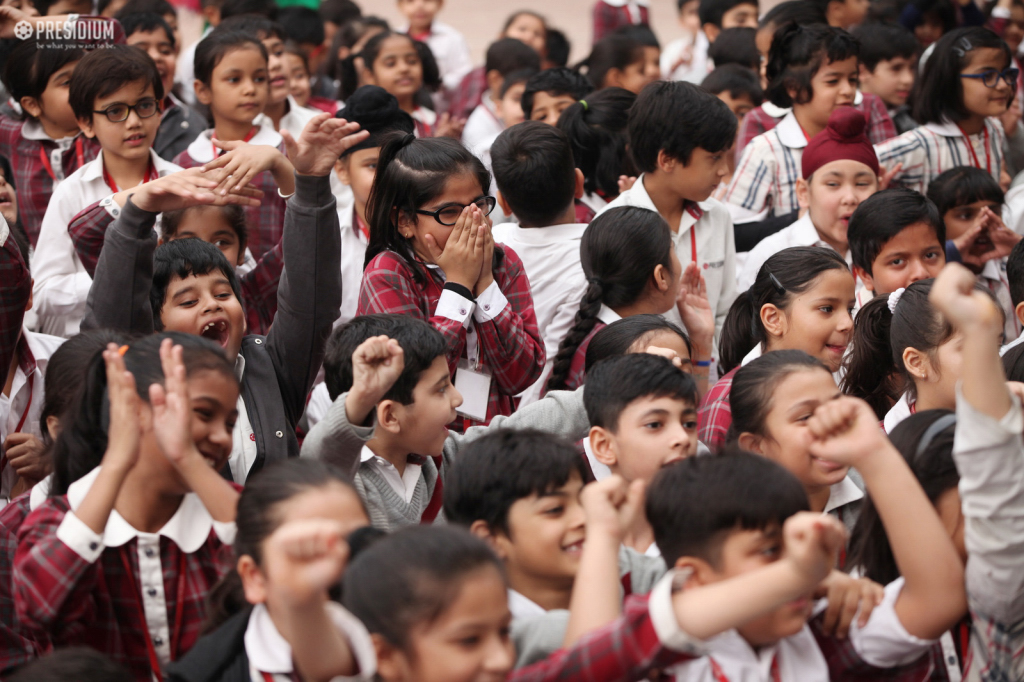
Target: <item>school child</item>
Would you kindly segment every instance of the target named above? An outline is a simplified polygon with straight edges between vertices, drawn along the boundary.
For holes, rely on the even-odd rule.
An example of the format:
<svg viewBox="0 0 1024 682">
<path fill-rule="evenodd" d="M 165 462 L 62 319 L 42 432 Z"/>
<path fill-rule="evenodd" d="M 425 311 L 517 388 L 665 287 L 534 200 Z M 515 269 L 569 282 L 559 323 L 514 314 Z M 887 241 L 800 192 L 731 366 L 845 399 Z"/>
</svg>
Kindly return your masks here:
<svg viewBox="0 0 1024 682">
<path fill-rule="evenodd" d="M 20 530 L 13 574 L 13 591 L 18 621 L 27 633 L 39 632 L 57 647 L 78 644 L 90 646 L 129 668 L 136 679 L 161 677 L 161 667 L 186 652 L 199 636 L 207 590 L 229 569 L 224 551 L 235 535 L 234 521 L 238 492 L 215 471 L 228 457 L 239 382 L 222 350 L 209 341 L 178 333 L 163 333 L 135 341 L 119 349 L 112 345 L 89 364 L 81 409 L 59 434 L 50 497 L 27 517 Z M 109 396 L 109 425 L 104 439 L 105 409 L 101 409 L 105 394 Z M 201 412 L 204 418 L 193 418 L 193 410 Z"/>
<path fill-rule="evenodd" d="M 947 34 L 938 42 L 915 86 L 914 97 L 914 118 L 921 124 L 918 128 L 875 146 L 880 164 L 891 169 L 901 164 L 893 179 L 894 185 L 926 193 L 929 185 L 939 174 L 956 166 L 967 165 L 982 169 L 999 182 L 1006 163 L 1007 135 L 997 118 L 1011 106 L 1015 96 L 1018 73 L 1010 64 L 1011 55 L 1005 42 L 986 28 L 960 28 Z"/>
<path fill-rule="evenodd" d="M 587 96 L 586 100 L 570 105 L 559 118 L 558 127 L 568 138 L 576 166 L 583 175 L 583 194 L 577 201 L 577 214 L 579 222 L 589 223 L 597 213 L 620 194 L 619 181 L 620 176 L 635 177 L 638 173 L 628 150 L 627 128 L 629 112 L 637 98 L 632 92 L 619 88 L 606 88 Z"/>
<path fill-rule="evenodd" d="M 34 277 L 34 308 L 40 329 L 54 335 L 68 337 L 78 333 L 91 281 L 76 254 L 67 226 L 79 211 L 113 194 L 180 170 L 178 166 L 162 159 L 152 148 L 160 123 L 160 103 L 164 97 L 162 81 L 153 61 L 138 49 L 122 44 L 88 53 L 81 61 L 85 66 L 70 82 L 69 102 L 85 136 L 99 141 L 101 153 L 70 176 L 55 190 L 43 220 L 33 261 Z"/>
<path fill-rule="evenodd" d="M 605 359 L 629 353 L 650 352 L 668 357 L 674 365 L 686 373 L 694 376 L 699 388 L 702 380 L 706 387 L 707 382 L 706 371 L 703 380 L 698 368 L 694 366 L 694 347 L 687 333 L 678 326 L 655 314 L 640 314 L 617 320 L 599 331 L 588 345 L 586 357 L 586 367 L 588 371 L 599 362 Z"/>
<path fill-rule="evenodd" d="M 651 62 L 646 53 L 648 49 L 643 42 L 631 36 L 612 34 L 595 43 L 589 56 L 576 67 L 580 71 L 585 70 L 585 74 L 593 89 L 598 90 L 608 87 L 620 87 L 638 94 L 644 87 L 660 78 L 660 68 L 655 61 Z"/>
<path fill-rule="evenodd" d="M 284 150 L 282 136 L 264 119 L 257 120 L 267 101 L 269 91 L 266 48 L 258 39 L 247 33 L 225 30 L 212 33 L 201 41 L 196 50 L 195 75 L 197 100 L 209 108 L 213 126 L 202 133 L 174 161 L 183 168 L 203 167 L 245 143 L 259 152 L 265 145 Z M 286 197 L 294 191 L 288 172 L 283 168 L 275 172 L 265 171 L 252 178 L 253 185 L 263 193 L 261 204 L 246 207 L 247 222 L 250 227 L 248 245 L 256 259 L 261 258 L 281 240 Z"/>
<path fill-rule="evenodd" d="M 160 75 L 164 93 L 160 123 L 152 149 L 163 159 L 170 161 L 186 149 L 191 142 L 206 128 L 206 118 L 176 97 L 173 91 L 177 49 L 175 33 L 160 14 L 148 13 L 127 14 L 119 20 L 126 35 L 126 43 L 147 53 L 153 60 Z"/>
<path fill-rule="evenodd" d="M 504 24 L 498 39 L 514 38 L 529 46 L 543 58 L 548 57 L 547 39 L 550 30 L 544 17 L 530 10 L 521 10 L 510 15 Z M 455 118 L 467 118 L 482 101 L 482 97 L 488 87 L 485 66 L 479 66 L 470 71 L 452 94 L 448 112 Z"/>
<path fill-rule="evenodd" d="M 467 119 L 462 135 L 462 142 L 468 149 L 476 149 L 484 140 L 492 139 L 507 127 L 497 110 L 507 76 L 516 71 L 531 69 L 535 72 L 540 69 L 540 57 L 536 51 L 515 38 L 503 38 L 488 47 L 485 63 L 487 90 L 483 95 L 481 103 L 473 111 Z"/>
<path fill-rule="evenodd" d="M 750 27 L 738 27 L 724 30 L 709 48 L 708 55 L 716 68 L 732 64 L 737 64 L 759 74 L 761 69 L 761 56 L 756 44 L 756 28 Z"/>
<path fill-rule="evenodd" d="M 862 0 L 824 0 L 822 3 L 828 25 L 846 30 L 851 30 L 861 25 L 867 17 L 870 3 Z"/>
<path fill-rule="evenodd" d="M 805 215 L 790 226 L 762 240 L 748 254 L 739 277 L 738 290 L 745 290 L 750 287 L 767 258 L 783 249 L 795 246 L 814 246 L 830 248 L 842 255 L 849 265 L 851 261 L 847 232 L 850 219 L 859 204 L 878 190 L 880 169 L 874 149 L 864 133 L 866 121 L 861 113 L 850 107 L 835 109 L 830 117 L 828 127 L 808 143 L 801 160 L 802 177 L 798 180 L 796 189 L 801 209 L 806 209 Z"/>
<path fill-rule="evenodd" d="M 567 68 L 562 67 L 544 70 L 530 78 L 522 95 L 521 104 L 526 120 L 539 120 L 553 126 L 557 124 L 561 113 L 572 104 L 581 100 L 594 89 L 587 78 Z"/>
<path fill-rule="evenodd" d="M 878 96 L 884 101 L 897 134 L 903 134 L 919 126 L 912 116 L 908 101 L 915 82 L 917 62 L 921 49 L 913 34 L 901 26 L 888 24 L 870 24 L 858 26 L 852 33 L 860 43 L 860 91 Z"/>
<path fill-rule="evenodd" d="M 234 544 L 235 567 L 211 593 L 213 613 L 209 620 L 218 624 L 199 639 L 189 653 L 168 667 L 167 678 L 176 682 L 292 679 L 297 675 L 292 656 L 293 648 L 345 645 L 353 664 L 349 677 L 370 680 L 377 665 L 371 640 L 364 627 L 338 603 L 322 598 L 338 582 L 349 551 L 344 538 L 369 522 L 357 493 L 333 468 L 311 460 L 293 460 L 275 464 L 249 480 L 238 499 L 237 534 Z M 320 562 L 307 561 L 295 543 L 315 543 L 325 530 L 342 536 L 322 546 L 325 554 Z M 289 618 L 292 609 L 301 610 L 305 617 L 297 621 Z M 340 637 L 326 639 L 332 630 Z M 315 672 L 302 669 L 304 676 Z M 326 565 L 332 570 L 317 571 Z"/>
<path fill-rule="evenodd" d="M 666 80 L 683 80 L 695 83 L 699 83 L 710 69 L 707 57 L 709 43 L 707 35 L 701 30 L 701 20 L 699 16 L 700 0 L 677 0 L 677 19 L 685 35 L 669 43 L 662 51 L 660 61 L 662 78 Z"/>
<path fill-rule="evenodd" d="M 327 63 L 325 75 L 329 80 L 324 79 L 323 85 L 326 96 L 341 99 L 341 84 L 346 72 L 351 68 L 355 72 L 356 88 L 366 83 L 359 82 L 363 69 L 363 65 L 360 53 L 366 42 L 376 34 L 386 30 L 390 30 L 390 26 L 386 20 L 373 16 L 356 18 L 346 24 L 336 33 L 330 49 L 334 60 Z"/>
<path fill-rule="evenodd" d="M 458 87 L 463 78 L 472 70 L 473 64 L 465 38 L 454 28 L 436 20 L 436 16 L 443 8 L 444 0 L 397 0 L 399 10 L 406 19 L 404 23 L 396 28 L 396 32 L 408 34 L 413 40 L 425 43 L 436 58 L 443 84 L 446 89 L 453 90 Z"/>
<path fill-rule="evenodd" d="M 865 286 L 858 298 L 858 308 L 873 296 L 883 296 L 921 280 L 936 276 L 945 264 L 948 245 L 944 223 L 935 205 L 920 193 L 903 189 L 893 189 L 879 192 L 861 202 L 850 218 L 847 234 L 854 276 Z"/>
<path fill-rule="evenodd" d="M 699 84 L 703 89 L 715 95 L 726 104 L 736 117 L 739 131 L 746 116 L 763 102 L 764 95 L 757 72 L 736 64 L 727 64 L 716 68 Z M 735 173 L 736 157 L 730 152 L 727 156 L 728 171 L 711 197 L 721 201 L 724 197 Z M 743 232 L 734 234 L 738 251 L 748 251 L 753 247 L 742 242 Z"/>
<path fill-rule="evenodd" d="M 670 229 L 657 213 L 643 208 L 620 207 L 603 213 L 584 231 L 580 244 L 580 260 L 586 284 L 573 324 L 559 345 L 546 386 L 547 390 L 576 389 L 584 383 L 585 361 L 589 341 L 601 328 L 621 318 L 644 313 L 663 314 L 678 306 L 684 307 L 694 334 L 705 344 L 698 353 L 701 360 L 710 364 L 710 344 L 713 328 L 708 316 L 685 300 L 681 303 L 680 291 L 685 279 L 687 287 L 699 292 L 703 282 L 698 271 L 691 267 L 685 274 L 673 247 Z"/>
<path fill-rule="evenodd" d="M 285 43 L 283 58 L 286 77 L 288 81 L 289 94 L 300 107 L 308 107 L 334 115 L 340 103 L 324 98 L 317 98 L 323 101 L 316 104 L 311 103 L 312 95 L 312 75 L 309 69 L 308 59 L 300 47 L 291 41 Z"/>
<path fill-rule="evenodd" d="M 1020 305 L 1024 300 L 1024 248 L 1019 241 L 1011 251 L 1006 263 L 1006 274 L 1013 310 L 1013 316 L 1020 325 L 1024 326 L 1024 309 Z M 1001 349 L 1000 354 L 1005 355 L 1011 349 L 1024 342 L 1024 331 L 1017 338 L 1007 341 Z"/>
<path fill-rule="evenodd" d="M 496 428 L 534 428 L 573 439 L 580 439 L 588 428 L 581 394 L 559 392 L 508 417 L 497 416 L 488 427 L 474 427 L 464 435 L 448 429 L 464 397 L 452 383 L 445 358 L 446 344 L 440 332 L 421 320 L 401 315 L 365 315 L 356 318 L 333 333 L 324 364 L 326 385 L 334 402 L 325 418 L 310 430 L 303 443 L 302 456 L 324 460 L 340 468 L 354 483 L 369 511 L 372 526 L 388 531 L 407 525 L 433 522 L 440 514 L 446 473 L 467 441 Z"/>
<path fill-rule="evenodd" d="M 215 339 L 239 369 L 243 388 L 229 464 L 233 480 L 240 482 L 264 464 L 296 456 L 299 448 L 294 431 L 323 358 L 323 349 L 341 303 L 340 240 L 336 209 L 327 178 L 341 152 L 366 138 L 366 133 L 353 133 L 356 126 L 319 113 L 296 144 L 286 137 L 295 169 L 295 196 L 289 201 L 282 252 L 285 266 L 277 291 L 279 309 L 266 338 L 247 334 L 235 271 L 216 247 L 196 239 L 171 240 L 158 248 L 151 227 L 157 213 L 198 203 L 251 203 L 253 190 L 233 188 L 226 196 L 200 169 L 186 170 L 137 189 L 107 233 L 91 291 L 87 326 L 147 332 L 157 326 Z M 278 162 L 271 158 L 245 171 L 256 173 Z M 137 269 L 124 268 L 124 263 L 137 263 Z"/>
<path fill-rule="evenodd" d="M 744 148 L 725 199 L 734 220 L 750 221 L 796 213 L 799 209 L 795 185 L 800 177 L 801 156 L 808 142 L 827 127 L 830 115 L 837 107 L 853 105 L 857 89 L 859 43 L 843 30 L 819 25 L 805 27 L 792 24 L 779 30 L 773 41 L 766 68 L 768 98 L 775 106 L 792 108 L 775 127 L 750 141 Z"/>
<path fill-rule="evenodd" d="M 0 213 L 7 222 L 8 226 L 13 230 L 19 242 L 19 246 L 28 246 L 28 238 L 20 221 L 20 216 L 16 191 L 15 174 L 12 165 L 6 157 L 0 156 Z M 24 239 L 22 244 L 22 235 Z"/>
<path fill-rule="evenodd" d="M 735 251 L 732 222 L 725 207 L 710 197 L 729 167 L 726 158 L 735 136 L 736 118 L 718 98 L 689 83 L 663 82 L 648 86 L 631 109 L 628 124 L 630 152 L 641 175 L 634 184 L 606 207 L 604 211 L 620 206 L 635 206 L 657 211 L 668 224 L 678 261 L 699 270 L 706 284 L 707 296 L 715 319 L 716 337 L 735 296 Z M 681 319 L 670 313 L 669 319 L 678 323 Z"/>
<path fill-rule="evenodd" d="M 640 25 L 650 26 L 649 0 L 597 0 L 592 11 L 593 17 L 593 33 L 592 42 L 596 43 L 624 27 Z"/>
<path fill-rule="evenodd" d="M 325 23 L 316 9 L 304 6 L 281 7 L 276 19 L 284 29 L 286 34 L 285 42 L 291 42 L 306 58 L 311 71 L 315 73 L 320 71 L 324 57 L 324 51 L 328 44 L 325 40 L 326 28 Z"/>
<path fill-rule="evenodd" d="M 822 362 L 835 374 L 839 369 L 853 333 L 854 280 L 844 259 L 835 250 L 818 247 L 790 247 L 768 258 L 759 271 L 753 285 L 738 297 L 730 310 L 722 332 L 720 366 L 724 374 L 704 397 L 699 411 L 700 441 L 716 453 L 724 445 L 732 419 L 729 404 L 733 378 L 740 367 L 768 352 L 780 350 L 801 350 Z"/>
<path fill-rule="evenodd" d="M 511 249 L 495 246 L 488 217 L 497 200 L 485 194 L 491 179 L 479 160 L 453 139 L 416 139 L 408 135 L 390 140 L 382 148 L 367 208 L 370 236 L 357 314 L 388 313 L 411 315 L 427 321 L 445 336 L 449 370 L 455 382 L 468 395 L 461 414 L 472 422 L 487 423 L 496 415 L 511 415 L 517 405 L 515 397 L 539 379 L 545 361 L 544 344 L 539 333 L 527 277 L 522 262 Z"/>
</svg>

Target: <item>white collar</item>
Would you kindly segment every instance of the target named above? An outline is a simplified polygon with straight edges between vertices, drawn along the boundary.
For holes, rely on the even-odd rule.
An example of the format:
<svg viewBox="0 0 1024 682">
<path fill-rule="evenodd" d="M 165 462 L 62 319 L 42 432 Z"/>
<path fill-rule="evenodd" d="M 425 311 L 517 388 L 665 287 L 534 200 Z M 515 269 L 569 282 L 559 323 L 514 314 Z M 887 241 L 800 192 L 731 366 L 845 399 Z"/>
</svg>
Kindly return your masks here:
<svg viewBox="0 0 1024 682">
<path fill-rule="evenodd" d="M 957 124 L 947 120 L 940 123 L 926 123 L 923 127 L 936 134 L 945 137 L 961 138 L 965 136 L 963 132 Z"/>
<path fill-rule="evenodd" d="M 901 422 L 912 414 L 909 398 L 909 393 L 905 392 L 901 397 L 887 413 L 883 421 L 883 425 L 884 431 L 888 434 Z"/>
<path fill-rule="evenodd" d="M 745 355 L 741 362 L 741 366 L 745 366 L 754 360 L 760 357 L 763 353 L 762 344 L 759 343 Z"/>
<path fill-rule="evenodd" d="M 519 619 L 535 617 L 544 615 L 546 612 L 542 607 L 520 593 L 510 588 L 508 590 L 508 605 L 514 619 Z"/>
<path fill-rule="evenodd" d="M 525 228 L 513 223 L 509 223 L 512 233 L 518 242 L 541 246 L 547 246 L 555 242 L 562 242 L 579 241 L 587 227 L 587 224 L 566 224 L 532 228 Z"/>
<path fill-rule="evenodd" d="M 824 510 L 827 513 L 856 501 L 863 499 L 864 495 L 863 491 L 855 484 L 848 474 L 838 483 L 831 486 L 829 499 Z"/>
<path fill-rule="evenodd" d="M 597 316 L 598 320 L 599 320 L 607 325 L 616 321 L 622 319 L 620 315 L 602 303 L 600 310 Z"/>
<path fill-rule="evenodd" d="M 214 129 L 210 128 L 203 132 L 188 146 L 187 151 L 192 160 L 198 163 L 206 163 L 214 159 L 214 149 L 211 139 Z M 267 145 L 277 147 L 283 142 L 280 134 L 267 125 L 260 125 L 253 122 L 258 128 L 257 133 L 250 139 L 249 144 L 256 145 Z"/>
<path fill-rule="evenodd" d="M 605 199 L 595 193 L 587 192 L 580 199 L 581 203 L 587 206 L 596 213 L 599 213 L 608 203 Z"/>
<path fill-rule="evenodd" d="M 1005 265 L 1002 259 L 994 259 L 986 262 L 979 276 L 996 282 L 1002 282 Z"/>
<path fill-rule="evenodd" d="M 236 357 L 234 372 L 237 380 L 240 384 L 242 382 L 245 370 L 246 365 L 244 356 L 240 352 Z"/>
<path fill-rule="evenodd" d="M 49 496 L 52 479 L 52 474 L 48 475 L 33 487 L 30 492 L 29 503 L 29 508 L 32 512 L 39 507 Z"/>
<path fill-rule="evenodd" d="M 808 142 L 806 135 L 797 121 L 794 113 L 791 110 L 779 123 L 775 129 L 780 142 L 787 147 L 794 149 L 801 149 L 807 146 Z"/>
<path fill-rule="evenodd" d="M 790 112 L 792 108 L 784 108 L 776 105 L 769 101 L 764 101 L 761 106 L 764 113 L 765 113 L 773 118 L 781 118 Z"/>
<path fill-rule="evenodd" d="M 795 242 L 801 245 L 816 246 L 825 247 L 836 250 L 822 238 L 812 221 L 808 210 L 804 216 L 799 219 L 788 228 L 785 229 L 790 230 Z M 843 255 L 849 265 L 851 260 L 849 248 Z"/>
<path fill-rule="evenodd" d="M 80 179 L 84 182 L 89 182 L 103 179 L 103 159 L 104 153 L 101 148 L 94 160 L 89 162 L 82 166 Z M 163 177 L 168 174 L 182 170 L 179 166 L 163 159 L 150 147 L 150 160 L 159 177 Z"/>
<path fill-rule="evenodd" d="M 631 4 L 643 7 L 647 7 L 649 3 L 648 0 L 604 0 L 604 3 L 613 7 L 624 7 Z"/>
<path fill-rule="evenodd" d="M 707 652 L 731 679 L 738 679 L 738 673 L 756 670 L 760 672 L 755 679 L 769 679 L 772 660 L 778 657 L 780 679 L 807 682 L 828 681 L 828 666 L 810 629 L 805 625 L 799 632 L 784 639 L 772 646 L 763 647 L 756 651 L 734 630 L 727 631 L 704 642 Z M 704 667 L 708 665 L 707 659 L 697 659 L 688 665 Z"/>
<path fill-rule="evenodd" d="M 368 446 L 364 445 L 360 452 L 360 463 L 370 461 L 377 457 L 377 456 Z"/>
<path fill-rule="evenodd" d="M 42 125 L 38 120 L 32 119 L 27 119 L 22 126 L 21 133 L 23 138 L 38 141 L 53 141 L 59 144 L 64 143 L 68 143 L 83 133 L 59 139 L 55 139 L 46 133 Z"/>
<path fill-rule="evenodd" d="M 156 533 L 171 540 L 186 554 L 197 552 L 207 540 L 214 527 L 214 520 L 196 494 L 191 492 L 186 494 L 172 518 Z M 143 533 L 132 527 L 116 510 L 112 510 L 102 535 L 104 544 L 108 547 L 117 547 L 122 546 Z M 91 472 L 69 486 L 67 497 L 72 510 L 78 509 L 100 472 L 100 467 L 96 467 Z"/>
<path fill-rule="evenodd" d="M 22 335 L 34 358 L 38 372 L 45 373 L 50 358 L 57 349 L 63 344 L 66 339 L 30 331 L 24 328 Z M 42 423 L 41 428 L 46 427 Z"/>
</svg>

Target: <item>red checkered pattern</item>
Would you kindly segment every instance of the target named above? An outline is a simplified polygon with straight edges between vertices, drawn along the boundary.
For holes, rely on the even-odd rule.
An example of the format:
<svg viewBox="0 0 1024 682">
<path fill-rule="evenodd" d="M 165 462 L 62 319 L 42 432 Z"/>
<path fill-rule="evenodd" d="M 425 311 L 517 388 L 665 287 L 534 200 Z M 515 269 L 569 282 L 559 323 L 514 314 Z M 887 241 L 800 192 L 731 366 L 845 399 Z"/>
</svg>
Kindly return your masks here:
<svg viewBox="0 0 1024 682">
<path fill-rule="evenodd" d="M 25 519 L 30 513 L 30 491 L 17 497 L 0 511 L 0 673 L 5 673 L 46 653 L 51 646 L 45 638 L 35 640 L 26 638 L 17 626 L 12 587 L 13 567 L 18 543 L 17 535 Z"/>
<path fill-rule="evenodd" d="M 585 383 L 585 365 L 586 353 L 590 342 L 594 335 L 607 325 L 599 319 L 591 331 L 580 344 L 574 356 L 570 367 L 570 371 L 566 381 L 566 385 L 565 390 L 574 390 L 581 386 Z"/>
<path fill-rule="evenodd" d="M 614 7 L 602 1 L 598 0 L 595 4 L 593 12 L 593 40 L 597 41 L 624 26 L 635 24 L 626 6 Z M 640 24 L 649 24 L 649 8 L 640 6 Z"/>
<path fill-rule="evenodd" d="M 24 310 L 31 296 L 32 286 L 31 276 L 12 235 L 8 236 L 0 250 L 0 367 L 10 367 L 12 359 L 17 351 L 24 314 Z"/>
<path fill-rule="evenodd" d="M 448 110 L 451 116 L 458 118 L 468 118 L 474 109 L 481 104 L 483 95 L 487 88 L 485 67 L 481 66 L 474 69 L 465 76 L 456 90 L 451 93 L 451 102 Z"/>
<path fill-rule="evenodd" d="M 924 682 L 931 679 L 933 667 L 931 651 L 923 653 L 921 657 L 909 664 L 893 668 L 883 669 L 872 666 L 864 661 L 855 650 L 850 638 L 840 640 L 824 633 L 821 626 L 823 614 L 811 620 L 808 624 L 828 665 L 830 680 L 834 682 L 872 682 L 883 680 L 898 682 Z"/>
<path fill-rule="evenodd" d="M 733 378 L 740 367 L 736 367 L 718 380 L 703 398 L 698 413 L 698 440 L 703 443 L 713 452 L 718 452 L 725 444 L 726 438 L 732 421 L 730 404 L 729 400 Z"/>
</svg>

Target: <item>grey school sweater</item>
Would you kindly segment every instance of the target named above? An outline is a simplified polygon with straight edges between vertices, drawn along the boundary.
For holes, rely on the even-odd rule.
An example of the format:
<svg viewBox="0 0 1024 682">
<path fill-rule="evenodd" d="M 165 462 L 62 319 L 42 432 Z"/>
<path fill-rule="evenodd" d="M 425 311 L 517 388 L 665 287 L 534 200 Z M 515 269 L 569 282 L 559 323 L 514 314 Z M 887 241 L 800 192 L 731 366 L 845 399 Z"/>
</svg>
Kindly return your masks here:
<svg viewBox="0 0 1024 682">
<path fill-rule="evenodd" d="M 372 526 L 389 532 L 404 526 L 417 524 L 432 495 L 439 476 L 443 477 L 447 468 L 466 444 L 493 430 L 501 428 L 520 429 L 534 428 L 575 441 L 584 437 L 590 426 L 583 405 L 583 387 L 573 392 L 553 391 L 540 400 L 508 416 L 496 416 L 488 426 L 472 426 L 465 434 L 451 433 L 444 443 L 440 471 L 431 458 L 427 458 L 410 502 L 406 503 L 377 472 L 372 464 L 360 462 L 362 447 L 373 437 L 376 424 L 368 427 L 351 425 L 345 410 L 346 393 L 336 399 L 324 418 L 307 434 L 301 449 L 301 456 L 325 461 L 339 468 L 351 479 L 368 508 Z"/>
</svg>

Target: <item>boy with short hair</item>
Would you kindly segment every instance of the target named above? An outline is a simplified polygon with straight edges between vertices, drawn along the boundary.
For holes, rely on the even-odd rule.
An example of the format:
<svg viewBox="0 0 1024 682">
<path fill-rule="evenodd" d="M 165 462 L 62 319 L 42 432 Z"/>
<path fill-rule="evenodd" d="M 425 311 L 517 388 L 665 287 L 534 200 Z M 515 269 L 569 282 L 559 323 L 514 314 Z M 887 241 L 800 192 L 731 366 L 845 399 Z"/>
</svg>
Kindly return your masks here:
<svg viewBox="0 0 1024 682">
<path fill-rule="evenodd" d="M 700 84 L 703 89 L 715 95 L 724 102 L 735 115 L 740 125 L 746 114 L 761 104 L 764 99 L 764 93 L 757 73 L 737 64 L 716 67 Z"/>
<path fill-rule="evenodd" d="M 818 0 L 825 14 L 828 25 L 845 30 L 849 30 L 862 24 L 867 16 L 870 5 L 870 0 Z"/>
<path fill-rule="evenodd" d="M 915 81 L 918 57 L 920 53 L 920 44 L 912 33 L 902 26 L 885 24 L 872 24 L 858 27 L 852 33 L 860 42 L 860 87 L 862 91 L 876 95 L 884 101 L 898 135 L 913 129 L 920 125 L 912 118 L 907 101 Z"/>
<path fill-rule="evenodd" d="M 396 31 L 407 34 L 415 40 L 423 42 L 429 47 L 437 63 L 444 88 L 451 91 L 458 88 L 462 80 L 474 67 L 465 38 L 453 27 L 435 20 L 437 15 L 443 8 L 444 0 L 397 0 L 398 8 L 406 20 L 402 25 L 396 27 Z"/>
<path fill-rule="evenodd" d="M 720 33 L 724 30 L 732 28 L 758 28 L 758 3 L 753 0 L 700 0 L 698 11 L 702 31 L 707 37 L 709 44 L 714 43 Z"/>
<path fill-rule="evenodd" d="M 486 53 L 485 72 L 487 87 L 480 103 L 469 116 L 463 129 L 462 142 L 469 149 L 474 149 L 483 142 L 499 134 L 506 126 L 497 109 L 506 77 L 515 72 L 527 69 L 537 71 L 540 67 L 540 57 L 532 48 L 515 38 L 503 38 L 490 45 Z"/>
<path fill-rule="evenodd" d="M 70 83 L 69 102 L 83 134 L 99 142 L 102 150 L 96 159 L 86 164 L 65 180 L 55 191 L 43 220 L 33 264 L 35 274 L 34 305 L 39 327 L 48 334 L 69 337 L 78 333 L 91 281 L 76 254 L 67 226 L 79 211 L 113 194 L 173 173 L 181 168 L 159 157 L 152 148 L 160 123 L 161 103 L 164 98 L 163 82 L 153 60 L 139 49 L 125 45 L 115 45 L 108 48 L 92 51 L 81 60 Z M 110 205 L 105 209 L 113 215 L 116 207 Z"/>
<path fill-rule="evenodd" d="M 562 111 L 583 98 L 592 91 L 593 87 L 585 77 L 567 68 L 556 68 L 542 71 L 528 80 L 520 102 L 526 120 L 539 121 L 555 126 Z"/>
<path fill-rule="evenodd" d="M 711 196 L 729 170 L 727 155 L 735 139 L 737 125 L 735 116 L 720 99 L 692 84 L 683 82 L 657 82 L 644 88 L 630 111 L 628 125 L 630 151 L 641 175 L 632 187 L 602 209 L 602 213 L 618 206 L 636 206 L 659 212 L 671 228 L 679 261 L 686 267 L 697 267 L 706 282 L 708 300 L 715 317 L 716 339 L 736 294 L 736 254 L 732 221 L 727 209 Z M 664 316 L 679 325 L 682 321 L 677 310 L 673 309 Z"/>
<path fill-rule="evenodd" d="M 683 80 L 697 84 L 708 74 L 709 66 L 707 53 L 709 46 L 708 36 L 701 30 L 701 20 L 699 16 L 700 0 L 677 0 L 678 21 L 684 32 L 685 36 L 669 43 L 661 53 L 660 63 L 662 75 L 665 80 Z"/>
</svg>

